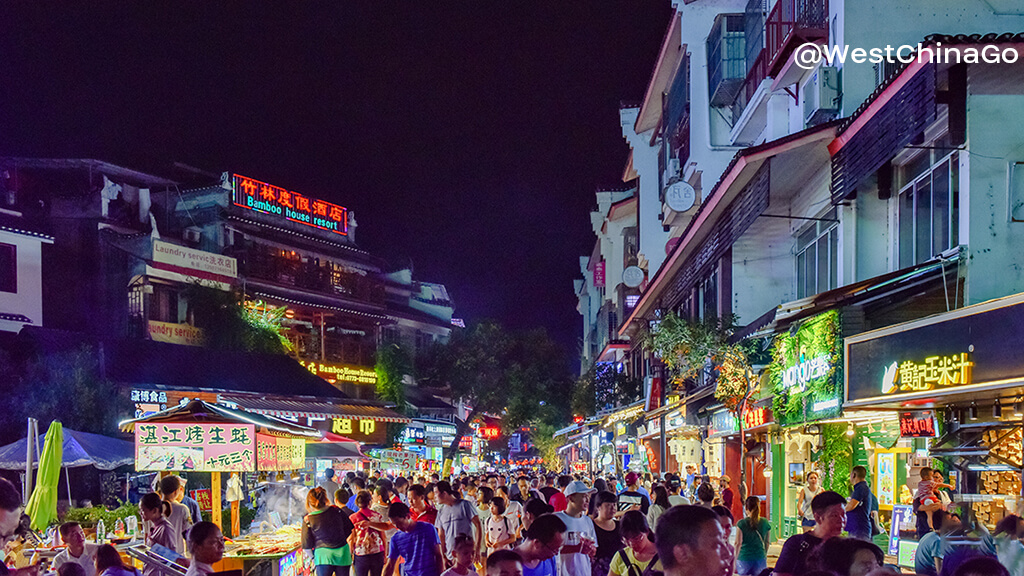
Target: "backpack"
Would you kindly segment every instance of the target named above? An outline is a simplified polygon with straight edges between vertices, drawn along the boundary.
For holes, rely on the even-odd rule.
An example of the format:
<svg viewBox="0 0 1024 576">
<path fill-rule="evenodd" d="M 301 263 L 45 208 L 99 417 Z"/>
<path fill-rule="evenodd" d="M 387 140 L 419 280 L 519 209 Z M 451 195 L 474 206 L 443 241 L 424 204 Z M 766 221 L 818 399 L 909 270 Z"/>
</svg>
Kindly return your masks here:
<svg viewBox="0 0 1024 576">
<path fill-rule="evenodd" d="M 664 576 L 664 571 L 655 569 L 654 567 L 658 562 L 658 556 L 656 553 L 649 562 L 646 568 L 641 572 L 635 564 L 629 560 L 624 549 L 620 549 L 617 553 L 622 561 L 627 567 L 628 572 L 626 576 Z"/>
</svg>

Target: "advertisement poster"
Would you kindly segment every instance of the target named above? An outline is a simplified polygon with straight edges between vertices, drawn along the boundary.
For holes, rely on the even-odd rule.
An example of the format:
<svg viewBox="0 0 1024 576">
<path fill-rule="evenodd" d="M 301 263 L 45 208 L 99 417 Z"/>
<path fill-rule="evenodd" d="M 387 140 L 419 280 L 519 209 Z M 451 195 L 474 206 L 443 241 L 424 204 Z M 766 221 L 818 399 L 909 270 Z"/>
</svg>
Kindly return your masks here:
<svg viewBox="0 0 1024 576">
<path fill-rule="evenodd" d="M 212 512 L 212 493 L 211 489 L 198 489 L 190 491 L 191 496 L 199 505 L 201 511 Z"/>
<path fill-rule="evenodd" d="M 238 472 L 255 470 L 255 434 L 253 425 L 192 423 L 186 424 L 139 424 L 135 429 L 136 471 L 158 471 L 163 470 L 208 472 L 219 471 Z"/>
<path fill-rule="evenodd" d="M 892 522 L 889 537 L 888 555 L 897 555 L 900 549 L 900 534 L 902 530 L 913 531 L 917 530 L 912 506 L 904 505 L 896 505 L 893 507 Z"/>
<path fill-rule="evenodd" d="M 407 451 L 385 450 L 381 450 L 377 453 L 377 457 L 381 462 L 381 468 L 388 470 L 395 470 L 403 472 L 415 472 L 417 468 L 418 455 L 412 452 Z"/>
<path fill-rule="evenodd" d="M 880 510 L 891 510 L 895 502 L 896 472 L 895 453 L 887 452 L 879 452 L 876 454 L 877 462 L 877 468 L 875 492 Z"/>
</svg>

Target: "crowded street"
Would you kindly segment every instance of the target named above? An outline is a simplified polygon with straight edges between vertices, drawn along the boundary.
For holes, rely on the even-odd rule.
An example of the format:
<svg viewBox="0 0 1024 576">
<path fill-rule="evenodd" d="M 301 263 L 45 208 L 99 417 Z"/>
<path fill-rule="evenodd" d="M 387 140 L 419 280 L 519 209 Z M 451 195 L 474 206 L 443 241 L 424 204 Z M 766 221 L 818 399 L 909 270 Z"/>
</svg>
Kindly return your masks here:
<svg viewBox="0 0 1024 576">
<path fill-rule="evenodd" d="M 1024 65 L 1023 0 L 660 0 L 502 3 L 491 0 L 288 2 L 146 0 L 140 3 L 6 2 L 0 11 L 0 576 L 1024 576 Z"/>
</svg>

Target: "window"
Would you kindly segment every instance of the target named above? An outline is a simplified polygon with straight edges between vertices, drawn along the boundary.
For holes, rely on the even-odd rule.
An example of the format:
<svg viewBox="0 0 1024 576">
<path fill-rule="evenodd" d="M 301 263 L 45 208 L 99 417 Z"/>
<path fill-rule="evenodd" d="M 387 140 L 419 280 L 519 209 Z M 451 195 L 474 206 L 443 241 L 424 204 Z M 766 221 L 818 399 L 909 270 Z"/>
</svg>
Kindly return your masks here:
<svg viewBox="0 0 1024 576">
<path fill-rule="evenodd" d="M 804 229 L 797 237 L 796 271 L 797 297 L 802 298 L 835 288 L 838 284 L 838 231 L 837 212 L 835 207 L 822 216 L 822 221 L 816 221 Z"/>
<path fill-rule="evenodd" d="M 898 208 L 898 236 L 899 266 L 904 268 L 923 262 L 958 244 L 958 157 L 956 152 L 946 155 L 940 150 L 927 150 L 919 157 L 900 168 L 901 176 L 901 185 Z"/>
<path fill-rule="evenodd" d="M 697 312 L 701 320 L 705 320 L 718 317 L 718 286 L 717 271 L 715 271 L 701 281 L 698 286 L 697 295 L 699 299 Z"/>
<path fill-rule="evenodd" d="M 4 292 L 17 293 L 17 269 L 16 246 L 8 244 L 0 243 L 0 292 Z"/>
</svg>

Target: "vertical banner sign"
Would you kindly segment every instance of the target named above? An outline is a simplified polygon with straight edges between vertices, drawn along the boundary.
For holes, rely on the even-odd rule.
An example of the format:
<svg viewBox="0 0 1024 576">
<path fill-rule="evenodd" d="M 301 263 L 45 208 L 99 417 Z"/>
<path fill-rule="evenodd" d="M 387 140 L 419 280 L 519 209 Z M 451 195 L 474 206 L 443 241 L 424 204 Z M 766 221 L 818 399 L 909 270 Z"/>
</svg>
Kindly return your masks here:
<svg viewBox="0 0 1024 576">
<path fill-rule="evenodd" d="M 233 203 L 238 206 L 266 214 L 280 216 L 285 219 L 347 236 L 347 209 L 341 206 L 313 198 L 234 173 L 232 182 L 233 190 Z"/>
<path fill-rule="evenodd" d="M 895 453 L 889 452 L 878 452 L 876 455 L 876 462 L 877 468 L 875 492 L 878 500 L 879 509 L 884 510 L 890 510 L 895 503 L 896 469 Z"/>
<path fill-rule="evenodd" d="M 605 272 L 606 274 L 606 262 L 603 260 L 596 263 L 593 273 L 593 285 L 596 287 L 604 287 L 606 283 Z"/>
<path fill-rule="evenodd" d="M 135 425 L 136 471 L 152 471 L 169 470 L 212 472 L 255 471 L 255 434 L 253 425 L 183 423 L 179 424 L 142 423 Z"/>
</svg>

